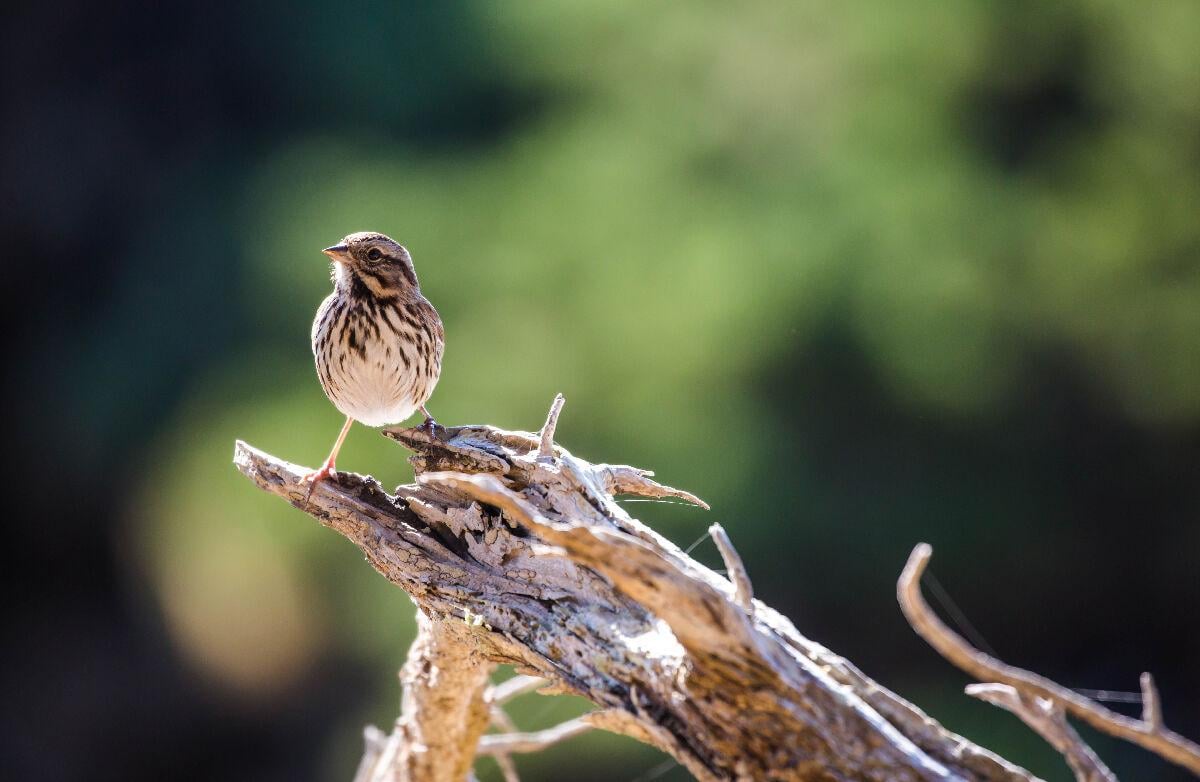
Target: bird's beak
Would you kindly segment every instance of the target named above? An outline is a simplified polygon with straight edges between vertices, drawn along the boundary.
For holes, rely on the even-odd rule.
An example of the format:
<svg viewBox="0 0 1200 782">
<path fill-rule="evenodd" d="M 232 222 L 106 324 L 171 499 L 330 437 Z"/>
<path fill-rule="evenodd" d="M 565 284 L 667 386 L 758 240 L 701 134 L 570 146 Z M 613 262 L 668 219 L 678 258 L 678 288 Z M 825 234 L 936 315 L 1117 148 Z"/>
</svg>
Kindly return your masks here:
<svg viewBox="0 0 1200 782">
<path fill-rule="evenodd" d="M 345 263 L 348 258 L 348 247 L 344 244 L 339 244 L 323 249 L 322 252 L 334 261 L 340 263 Z"/>
</svg>

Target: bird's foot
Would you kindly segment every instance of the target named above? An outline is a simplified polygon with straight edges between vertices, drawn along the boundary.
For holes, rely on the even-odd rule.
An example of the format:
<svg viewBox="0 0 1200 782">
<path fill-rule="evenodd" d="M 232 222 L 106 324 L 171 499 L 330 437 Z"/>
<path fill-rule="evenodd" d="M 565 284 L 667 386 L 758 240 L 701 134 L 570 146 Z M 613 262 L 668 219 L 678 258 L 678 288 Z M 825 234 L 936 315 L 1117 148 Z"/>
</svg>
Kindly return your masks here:
<svg viewBox="0 0 1200 782">
<path fill-rule="evenodd" d="M 446 428 L 437 423 L 427 409 L 421 405 L 421 412 L 425 415 L 425 419 L 420 428 L 424 428 L 431 439 L 437 439 L 436 431 L 440 429 L 444 431 Z"/>
<path fill-rule="evenodd" d="M 301 483 L 307 483 L 308 487 L 305 497 L 303 508 L 307 510 L 309 506 L 312 493 L 318 483 L 328 478 L 332 477 L 335 473 L 335 466 L 333 461 L 328 461 L 319 469 L 305 474 L 301 479 Z"/>
<path fill-rule="evenodd" d="M 431 417 L 427 417 L 420 427 L 426 430 L 427 433 L 431 439 L 437 439 L 437 434 L 438 430 L 445 431 L 445 427 L 439 424 Z"/>
</svg>

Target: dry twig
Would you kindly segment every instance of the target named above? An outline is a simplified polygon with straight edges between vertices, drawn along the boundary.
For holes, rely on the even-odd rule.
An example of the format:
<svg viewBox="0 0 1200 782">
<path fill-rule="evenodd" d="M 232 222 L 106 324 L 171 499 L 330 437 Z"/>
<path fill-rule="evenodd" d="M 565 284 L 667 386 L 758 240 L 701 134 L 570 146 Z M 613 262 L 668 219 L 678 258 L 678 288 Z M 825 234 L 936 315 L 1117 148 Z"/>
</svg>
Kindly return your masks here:
<svg viewBox="0 0 1200 782">
<path fill-rule="evenodd" d="M 1144 702 L 1143 720 L 1136 720 L 1114 712 L 1087 698 L 1044 677 L 1007 664 L 976 649 L 942 622 L 925 601 L 920 589 L 920 580 L 932 555 L 932 547 L 923 543 L 914 548 L 897 584 L 897 594 L 903 613 L 914 630 L 947 660 L 981 682 L 1007 685 L 1019 693 L 1022 704 L 1033 704 L 1039 698 L 1103 732 L 1138 745 L 1200 776 L 1200 746 L 1163 726 L 1157 691 L 1149 674 L 1143 674 L 1141 682 Z M 1034 706 L 1021 706 L 1028 710 Z"/>
<path fill-rule="evenodd" d="M 583 718 L 575 718 L 550 728 L 533 732 L 484 735 L 479 742 L 478 755 L 489 756 L 506 755 L 537 752 L 590 730 L 595 726 Z"/>
<path fill-rule="evenodd" d="M 517 675 L 490 687 L 486 696 L 487 700 L 492 704 L 501 705 L 522 695 L 533 692 L 547 685 L 548 681 L 541 677 L 525 675 Z"/>
</svg>

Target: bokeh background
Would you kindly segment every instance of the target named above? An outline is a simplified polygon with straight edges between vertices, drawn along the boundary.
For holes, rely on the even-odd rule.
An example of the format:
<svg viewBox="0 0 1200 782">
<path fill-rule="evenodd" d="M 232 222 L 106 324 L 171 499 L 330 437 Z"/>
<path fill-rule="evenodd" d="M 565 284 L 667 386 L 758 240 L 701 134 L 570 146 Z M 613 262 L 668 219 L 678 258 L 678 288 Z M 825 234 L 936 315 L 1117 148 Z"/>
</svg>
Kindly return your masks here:
<svg viewBox="0 0 1200 782">
<path fill-rule="evenodd" d="M 567 3 L 17 2 L 3 10 L 0 234 L 5 258 L 6 560 L 0 718 L 3 778 L 18 780 L 349 780 L 365 723 L 389 724 L 399 709 L 395 674 L 412 636 L 412 606 L 345 542 L 250 486 L 229 463 L 235 437 L 301 463 L 318 464 L 341 424 L 315 380 L 307 338 L 313 311 L 330 286 L 322 248 L 352 230 L 381 229 L 406 243 L 449 335 L 443 378 L 430 406 L 441 421 L 536 429 L 555 391 L 567 394 L 559 441 L 588 459 L 636 464 L 711 501 L 712 513 L 657 503 L 627 507 L 684 546 L 716 519 L 732 532 L 762 597 L 822 641 L 956 730 L 1055 781 L 1070 778 L 1060 760 L 1010 716 L 962 696 L 965 679 L 912 635 L 893 601 L 894 579 L 916 541 L 934 544 L 933 573 L 983 644 L 1070 687 L 1132 691 L 1142 669 L 1156 672 L 1174 728 L 1200 737 L 1200 5 L 1190 2 L 773 2 L 658 4 L 593 0 Z M 517 762 L 527 780 L 684 780 L 688 776 L 650 748 L 597 734 Z M 403 452 L 371 430 L 355 428 L 338 464 L 397 484 L 412 476 Z M 1141 751 L 1087 734 L 1124 780 L 1184 780 L 1186 775 Z M 578 701 L 532 697 L 515 710 L 522 728 L 546 726 L 579 710 Z M 716 567 L 719 557 L 703 542 L 694 555 Z"/>
</svg>

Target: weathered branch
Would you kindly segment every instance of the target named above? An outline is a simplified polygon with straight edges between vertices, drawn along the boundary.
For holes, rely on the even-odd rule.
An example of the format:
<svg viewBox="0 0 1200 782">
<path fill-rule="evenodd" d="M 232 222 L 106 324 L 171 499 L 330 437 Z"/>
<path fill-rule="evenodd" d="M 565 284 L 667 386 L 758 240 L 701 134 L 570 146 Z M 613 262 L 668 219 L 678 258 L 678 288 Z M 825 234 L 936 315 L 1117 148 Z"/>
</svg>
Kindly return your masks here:
<svg viewBox="0 0 1200 782">
<path fill-rule="evenodd" d="M 651 743 L 674 757 L 700 780 L 1028 781 L 1035 777 L 945 729 L 907 702 L 867 678 L 850 663 L 800 635 L 788 620 L 751 596 L 750 583 L 731 545 L 721 546 L 734 584 L 703 566 L 624 511 L 614 493 L 680 497 L 704 506 L 696 497 L 649 480 L 649 473 L 631 467 L 590 464 L 556 445 L 545 458 L 540 435 L 464 425 L 431 434 L 422 428 L 384 432 L 410 449 L 418 481 L 387 494 L 374 479 L 343 472 L 315 487 L 308 513 L 361 548 L 374 568 L 413 597 L 430 629 L 461 650 L 466 695 L 441 704 L 437 673 L 414 683 L 429 688 L 427 705 L 467 722 L 439 745 L 437 765 L 421 781 L 449 779 L 473 755 L 490 708 L 480 676 L 491 664 L 508 663 L 549 683 L 542 691 L 566 691 L 586 697 L 599 707 L 582 722 Z M 304 501 L 303 469 L 239 443 L 234 462 L 256 485 L 300 507 Z M 439 740 L 421 713 L 405 721 L 418 696 L 406 697 L 405 718 L 381 749 L 368 742 L 376 772 L 399 758 L 430 761 L 430 742 Z M 426 749 L 393 747 L 412 740 Z"/>
<path fill-rule="evenodd" d="M 378 730 L 366 734 L 367 747 L 354 782 L 459 782 L 466 779 L 474 760 L 474 753 L 463 750 L 477 745 L 489 721 L 489 711 L 484 695 L 494 665 L 479 654 L 466 626 L 460 622 L 436 622 L 418 611 L 418 634 L 400 675 L 403 691 L 402 713 L 391 735 L 386 737 Z"/>
<path fill-rule="evenodd" d="M 1036 696 L 1025 696 L 1015 688 L 1002 684 L 973 684 L 966 687 L 967 694 L 1013 713 L 1062 755 L 1076 777 L 1077 782 L 1117 782 L 1116 778 L 1070 725 L 1061 707 L 1049 700 Z"/>
<path fill-rule="evenodd" d="M 1007 664 L 974 648 L 940 620 L 925 601 L 920 589 L 920 579 L 932 555 L 932 548 L 923 542 L 913 550 L 897 584 L 897 595 L 904 614 L 915 631 L 947 660 L 981 682 L 1007 685 L 1018 693 L 1023 710 L 1033 709 L 1039 698 L 1049 703 L 1051 709 L 1059 709 L 1082 720 L 1098 730 L 1138 745 L 1200 776 L 1200 746 L 1163 726 L 1159 695 L 1149 674 L 1143 674 L 1141 680 L 1144 708 L 1142 720 L 1133 719 L 1112 711 L 1091 700 L 1044 677 Z M 1027 716 L 1017 711 L 1022 720 Z"/>
</svg>

